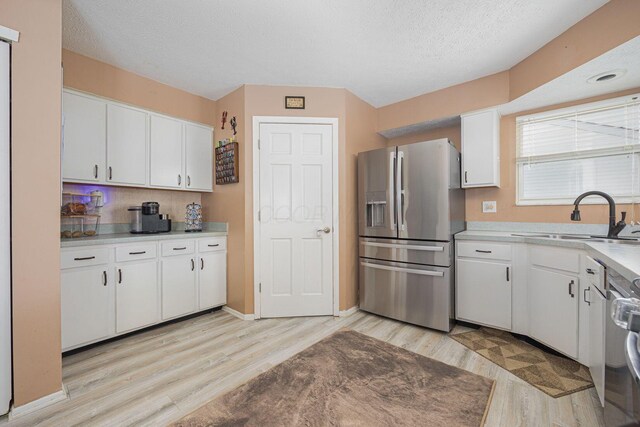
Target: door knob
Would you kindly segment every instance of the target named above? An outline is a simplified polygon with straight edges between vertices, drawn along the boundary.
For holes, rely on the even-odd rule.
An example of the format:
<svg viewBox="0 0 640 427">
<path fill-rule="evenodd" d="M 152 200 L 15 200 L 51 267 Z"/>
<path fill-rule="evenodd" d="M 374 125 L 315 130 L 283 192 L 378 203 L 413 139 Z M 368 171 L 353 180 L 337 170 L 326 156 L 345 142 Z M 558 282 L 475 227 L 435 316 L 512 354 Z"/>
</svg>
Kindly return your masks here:
<svg viewBox="0 0 640 427">
<path fill-rule="evenodd" d="M 324 228 L 316 230 L 317 232 L 317 234 L 319 234 L 323 232 L 326 234 L 330 233 L 331 232 L 331 228 L 329 227 L 324 227 Z"/>
</svg>

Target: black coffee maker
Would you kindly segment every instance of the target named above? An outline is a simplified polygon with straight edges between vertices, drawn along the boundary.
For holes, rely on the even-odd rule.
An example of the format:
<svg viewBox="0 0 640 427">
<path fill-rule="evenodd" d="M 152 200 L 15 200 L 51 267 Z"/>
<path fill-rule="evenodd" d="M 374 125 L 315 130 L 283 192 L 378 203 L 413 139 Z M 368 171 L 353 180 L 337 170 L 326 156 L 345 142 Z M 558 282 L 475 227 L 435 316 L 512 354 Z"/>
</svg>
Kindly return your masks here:
<svg viewBox="0 0 640 427">
<path fill-rule="evenodd" d="M 131 214 L 130 232 L 134 234 L 151 234 L 167 232 L 171 232 L 171 221 L 166 214 L 159 214 L 159 203 L 155 202 L 145 202 L 140 206 L 131 206 L 128 210 Z"/>
</svg>

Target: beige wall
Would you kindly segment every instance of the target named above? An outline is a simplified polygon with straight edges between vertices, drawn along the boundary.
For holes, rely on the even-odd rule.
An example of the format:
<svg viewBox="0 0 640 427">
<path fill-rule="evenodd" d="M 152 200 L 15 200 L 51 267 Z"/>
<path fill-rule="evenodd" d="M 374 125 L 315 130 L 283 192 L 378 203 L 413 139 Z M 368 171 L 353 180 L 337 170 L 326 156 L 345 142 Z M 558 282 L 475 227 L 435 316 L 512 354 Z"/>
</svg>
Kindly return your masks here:
<svg viewBox="0 0 640 427">
<path fill-rule="evenodd" d="M 232 137 L 232 130 L 229 122 L 234 115 L 238 122 L 236 139 L 239 143 L 239 152 L 240 158 L 239 171 L 240 179 L 238 183 L 221 185 L 214 184 L 214 193 L 207 193 L 202 195 L 203 213 L 204 218 L 215 218 L 215 221 L 228 222 L 228 270 L 227 274 L 228 306 L 242 313 L 252 313 L 254 309 L 247 311 L 246 294 L 249 286 L 245 277 L 246 252 L 251 252 L 253 245 L 245 246 L 245 188 L 248 183 L 245 173 L 245 157 L 250 146 L 245 137 L 245 104 L 244 87 L 239 88 L 217 101 L 215 140 L 220 140 Z M 228 111 L 228 117 L 225 129 L 221 128 L 221 116 L 223 111 Z"/>
<path fill-rule="evenodd" d="M 0 24 L 20 31 L 20 41 L 12 46 L 12 289 L 14 404 L 18 406 L 61 390 L 60 292 L 59 259 L 60 247 L 59 232 L 59 203 L 61 104 L 61 0 L 3 0 L 0 4 Z"/>
<path fill-rule="evenodd" d="M 448 138 L 459 151 L 461 150 L 461 129 L 460 125 L 439 128 L 420 133 L 393 138 L 387 140 L 387 146 L 403 145 L 417 142 L 428 141 L 443 138 Z"/>
<path fill-rule="evenodd" d="M 164 114 L 213 126 L 216 122 L 215 114 L 216 108 L 215 101 L 183 91 L 82 55 L 63 49 L 62 56 L 64 71 L 64 86 L 94 94 Z"/>
<path fill-rule="evenodd" d="M 516 153 L 516 117 L 543 111 L 566 107 L 639 92 L 640 88 L 635 89 L 587 99 L 575 102 L 561 104 L 502 117 L 500 123 L 501 163 L 501 188 L 482 188 L 466 190 L 466 215 L 467 221 L 492 221 L 570 223 L 571 206 L 516 206 L 516 167 L 515 163 Z M 585 205 L 580 207 L 582 214 L 582 223 L 597 223 L 604 224 L 608 223 L 608 209 L 601 205 Z M 635 219 L 632 215 L 631 205 L 619 205 L 618 213 L 625 209 L 628 213 L 627 222 L 633 220 L 640 221 L 640 206 L 636 205 L 635 210 Z M 482 213 L 482 201 L 495 200 L 497 204 L 497 213 Z"/>
</svg>

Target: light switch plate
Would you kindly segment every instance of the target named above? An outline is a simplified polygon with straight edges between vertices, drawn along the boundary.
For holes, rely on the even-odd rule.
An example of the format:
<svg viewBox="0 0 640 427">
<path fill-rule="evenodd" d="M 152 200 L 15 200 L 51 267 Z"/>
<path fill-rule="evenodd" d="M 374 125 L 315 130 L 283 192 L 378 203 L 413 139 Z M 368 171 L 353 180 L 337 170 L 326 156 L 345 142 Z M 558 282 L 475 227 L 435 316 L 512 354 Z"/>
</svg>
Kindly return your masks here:
<svg viewBox="0 0 640 427">
<path fill-rule="evenodd" d="M 496 201 L 483 201 L 482 204 L 482 209 L 483 213 L 496 213 L 497 211 L 497 205 Z"/>
</svg>

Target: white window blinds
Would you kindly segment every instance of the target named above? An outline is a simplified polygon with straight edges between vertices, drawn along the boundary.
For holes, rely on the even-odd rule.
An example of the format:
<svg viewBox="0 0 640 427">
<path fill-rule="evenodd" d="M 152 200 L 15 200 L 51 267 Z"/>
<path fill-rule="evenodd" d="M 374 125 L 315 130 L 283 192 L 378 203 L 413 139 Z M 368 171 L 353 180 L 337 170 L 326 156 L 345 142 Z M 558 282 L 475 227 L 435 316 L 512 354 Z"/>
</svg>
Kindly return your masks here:
<svg viewBox="0 0 640 427">
<path fill-rule="evenodd" d="M 597 190 L 611 194 L 618 203 L 640 202 L 640 99 L 637 95 L 596 103 L 517 118 L 517 204 L 525 205 L 571 204 L 577 196 L 586 191 Z M 589 198 L 584 201 L 602 203 L 602 200 Z"/>
</svg>

